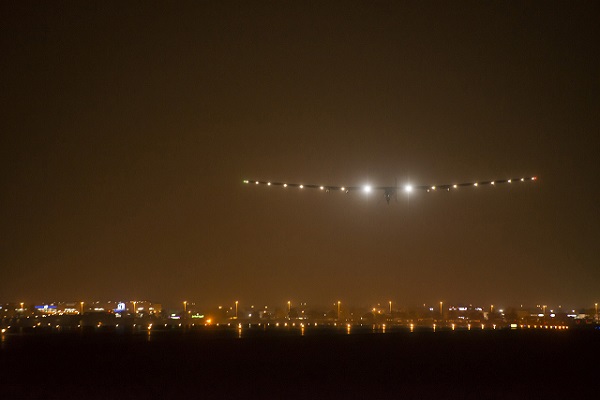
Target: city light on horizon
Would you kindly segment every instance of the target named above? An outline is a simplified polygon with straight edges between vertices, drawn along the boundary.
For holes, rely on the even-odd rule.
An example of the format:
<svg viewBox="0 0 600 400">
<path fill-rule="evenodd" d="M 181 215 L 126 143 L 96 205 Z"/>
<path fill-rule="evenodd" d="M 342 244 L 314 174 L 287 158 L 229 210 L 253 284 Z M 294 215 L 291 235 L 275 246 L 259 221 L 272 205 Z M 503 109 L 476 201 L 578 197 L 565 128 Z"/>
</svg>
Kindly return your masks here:
<svg viewBox="0 0 600 400">
<path fill-rule="evenodd" d="M 74 330 L 89 329 L 90 325 L 97 331 L 111 329 L 156 332 L 166 329 L 198 330 L 203 327 L 234 327 L 239 330 L 238 338 L 244 337 L 242 330 L 259 328 L 263 331 L 269 326 L 297 330 L 303 336 L 318 326 L 327 329 L 345 328 L 348 335 L 362 332 L 365 326 L 370 326 L 373 332 L 419 332 L 516 330 L 551 330 L 562 331 L 600 326 L 597 315 L 598 303 L 582 308 L 577 312 L 560 304 L 556 307 L 546 304 L 509 306 L 498 309 L 494 304 L 489 305 L 489 312 L 485 311 L 486 307 L 473 304 L 467 306 L 450 304 L 444 308 L 444 301 L 439 301 L 440 318 L 431 322 L 433 307 L 398 305 L 398 311 L 394 312 L 392 300 L 387 301 L 389 314 L 383 313 L 380 302 L 375 307 L 347 304 L 347 312 L 342 314 L 340 299 L 329 306 L 299 302 L 298 313 L 291 313 L 291 300 L 286 301 L 286 313 L 276 307 L 250 305 L 242 308 L 239 300 L 233 301 L 233 307 L 225 308 L 221 306 L 200 306 L 187 300 L 181 302 L 183 310 L 164 310 L 159 302 L 135 300 L 135 307 L 128 311 L 120 301 L 89 301 L 90 306 L 84 317 L 79 308 L 84 302 L 55 302 L 27 307 L 25 302 L 0 304 L 0 313 L 4 313 L 4 320 L 22 325 L 22 321 L 31 321 L 40 332 L 51 330 L 68 332 Z M 1 327 L 7 335 L 16 332 L 12 326 L 3 322 Z M 59 320 L 64 315 L 81 316 L 70 324 L 65 320 Z"/>
</svg>

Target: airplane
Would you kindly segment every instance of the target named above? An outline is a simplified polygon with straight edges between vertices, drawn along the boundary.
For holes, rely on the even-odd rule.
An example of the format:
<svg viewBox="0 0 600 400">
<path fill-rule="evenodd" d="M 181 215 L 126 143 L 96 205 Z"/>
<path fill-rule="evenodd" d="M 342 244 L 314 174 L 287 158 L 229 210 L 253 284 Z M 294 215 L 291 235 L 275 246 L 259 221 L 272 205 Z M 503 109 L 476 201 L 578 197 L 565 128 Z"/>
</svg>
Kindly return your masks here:
<svg viewBox="0 0 600 400">
<path fill-rule="evenodd" d="M 248 179 L 243 180 L 243 184 L 250 184 L 272 186 L 279 186 L 285 188 L 289 187 L 302 189 L 306 188 L 311 189 L 316 189 L 327 192 L 338 191 L 344 193 L 361 190 L 367 193 L 374 191 L 383 191 L 384 197 L 388 205 L 392 197 L 396 198 L 399 191 L 403 190 L 407 193 L 417 190 L 429 192 L 444 190 L 448 191 L 457 189 L 463 187 L 476 187 L 488 185 L 494 186 L 498 184 L 509 184 L 519 182 L 536 181 L 538 178 L 535 176 L 531 177 L 514 178 L 488 181 L 435 185 L 425 186 L 427 185 L 415 185 L 407 184 L 402 187 L 398 186 L 373 186 L 369 185 L 359 186 L 343 186 L 321 185 L 292 183 L 276 182 L 252 180 Z"/>
</svg>

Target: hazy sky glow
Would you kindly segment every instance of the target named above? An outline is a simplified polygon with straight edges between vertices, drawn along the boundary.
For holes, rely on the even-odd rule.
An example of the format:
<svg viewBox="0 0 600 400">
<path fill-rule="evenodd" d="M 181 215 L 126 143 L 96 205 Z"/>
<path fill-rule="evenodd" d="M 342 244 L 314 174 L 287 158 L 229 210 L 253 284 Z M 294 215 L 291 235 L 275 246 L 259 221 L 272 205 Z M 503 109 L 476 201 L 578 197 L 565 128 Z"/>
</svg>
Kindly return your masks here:
<svg viewBox="0 0 600 400">
<path fill-rule="evenodd" d="M 599 299 L 598 241 L 600 237 L 598 138 L 600 82 L 598 4 L 591 2 L 471 2 L 279 2 L 255 4 L 219 2 L 109 4 L 44 2 L 29 6 L 10 1 L 0 4 L 0 130 L 0 301 L 141 298 L 173 303 L 186 299 L 200 303 L 301 301 L 368 303 L 391 299 L 398 303 L 450 302 L 591 304 Z M 381 193 L 325 193 L 243 185 L 242 179 L 338 185 L 434 184 L 511 178 L 517 176 L 539 176 L 537 183 L 434 193 L 415 192 L 387 205 Z"/>
</svg>

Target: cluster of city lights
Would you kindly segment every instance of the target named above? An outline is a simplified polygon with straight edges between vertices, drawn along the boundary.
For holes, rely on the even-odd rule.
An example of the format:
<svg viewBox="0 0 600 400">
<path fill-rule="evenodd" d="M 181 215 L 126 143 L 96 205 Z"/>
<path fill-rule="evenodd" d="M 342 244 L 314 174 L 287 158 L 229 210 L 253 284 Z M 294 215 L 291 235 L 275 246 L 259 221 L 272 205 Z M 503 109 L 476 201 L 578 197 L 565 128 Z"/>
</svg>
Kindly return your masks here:
<svg viewBox="0 0 600 400">
<path fill-rule="evenodd" d="M 391 186 L 373 186 L 369 185 L 359 186 L 338 186 L 276 182 L 252 180 L 244 180 L 244 184 L 250 184 L 272 186 L 281 186 L 285 188 L 289 187 L 302 189 L 306 188 L 317 189 L 325 192 L 338 191 L 345 193 L 352 191 L 362 191 L 366 193 L 370 193 L 375 190 L 382 190 L 388 193 L 402 190 L 407 193 L 411 193 L 415 190 L 420 190 L 428 192 L 443 190 L 449 191 L 463 187 L 476 187 L 488 185 L 493 186 L 500 184 L 509 184 L 517 182 L 536 181 L 538 177 L 530 177 L 514 178 L 498 180 L 450 184 L 436 185 L 417 185 L 407 184 L 401 187 Z"/>
<path fill-rule="evenodd" d="M 553 329 L 560 330 L 569 329 L 569 326 L 563 325 L 530 325 L 532 324 L 524 325 L 522 324 L 518 326 L 523 329 Z M 511 328 L 516 328 L 516 324 L 511 324 Z"/>
</svg>

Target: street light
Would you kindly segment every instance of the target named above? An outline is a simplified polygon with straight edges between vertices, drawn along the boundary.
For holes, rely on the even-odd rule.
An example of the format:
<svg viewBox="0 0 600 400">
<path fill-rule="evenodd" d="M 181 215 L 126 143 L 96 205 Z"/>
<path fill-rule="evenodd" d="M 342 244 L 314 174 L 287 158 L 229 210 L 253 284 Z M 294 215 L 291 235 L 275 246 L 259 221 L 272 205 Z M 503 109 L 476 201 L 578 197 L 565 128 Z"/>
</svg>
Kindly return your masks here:
<svg viewBox="0 0 600 400">
<path fill-rule="evenodd" d="M 392 314 L 392 301 L 389 301 L 390 315 Z"/>
<path fill-rule="evenodd" d="M 288 315 L 291 311 L 291 301 L 287 301 L 288 309 Z"/>
<path fill-rule="evenodd" d="M 81 310 L 81 314 L 85 313 L 84 312 L 84 303 L 82 300 L 80 303 Z"/>
<path fill-rule="evenodd" d="M 238 319 L 238 301 L 235 301 L 235 318 Z"/>
<path fill-rule="evenodd" d="M 341 301 L 337 301 L 337 318 L 339 321 L 340 317 L 340 311 Z"/>
<path fill-rule="evenodd" d="M 444 302 L 440 301 L 440 318 L 443 319 L 443 303 Z"/>
<path fill-rule="evenodd" d="M 184 316 L 187 315 L 187 301 L 183 301 L 184 311 Z"/>
<path fill-rule="evenodd" d="M 595 303 L 595 318 L 597 322 L 599 317 L 598 312 L 598 303 Z"/>
</svg>

